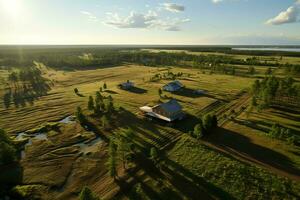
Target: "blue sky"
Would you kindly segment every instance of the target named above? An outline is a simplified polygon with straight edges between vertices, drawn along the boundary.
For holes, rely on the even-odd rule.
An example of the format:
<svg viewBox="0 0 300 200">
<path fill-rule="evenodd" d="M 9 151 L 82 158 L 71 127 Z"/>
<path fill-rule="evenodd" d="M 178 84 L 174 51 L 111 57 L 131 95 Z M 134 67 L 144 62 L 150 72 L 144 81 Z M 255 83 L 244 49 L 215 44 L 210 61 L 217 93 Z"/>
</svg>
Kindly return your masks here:
<svg viewBox="0 0 300 200">
<path fill-rule="evenodd" d="M 0 0 L 0 44 L 193 44 L 197 45 L 204 44 L 294 44 L 300 45 L 300 0 L 175 0 L 171 1 L 167 0 L 42 0 Z"/>
</svg>

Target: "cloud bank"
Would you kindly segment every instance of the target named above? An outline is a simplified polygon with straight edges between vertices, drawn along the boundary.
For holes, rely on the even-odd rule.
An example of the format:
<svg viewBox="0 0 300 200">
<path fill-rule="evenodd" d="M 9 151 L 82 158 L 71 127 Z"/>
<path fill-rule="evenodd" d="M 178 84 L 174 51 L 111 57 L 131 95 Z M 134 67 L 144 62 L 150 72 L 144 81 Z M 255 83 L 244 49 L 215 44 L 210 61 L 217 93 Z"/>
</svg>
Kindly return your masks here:
<svg viewBox="0 0 300 200">
<path fill-rule="evenodd" d="M 153 29 L 153 28 L 162 30 L 171 31 L 177 31 L 181 30 L 180 27 L 181 24 L 191 21 L 188 19 L 164 19 L 160 18 L 156 12 L 150 10 L 145 14 L 132 11 L 129 15 L 125 17 L 121 17 L 116 13 L 107 13 L 107 19 L 105 23 L 107 25 L 112 26 L 118 28 L 134 28 L 149 29 Z"/>
</svg>

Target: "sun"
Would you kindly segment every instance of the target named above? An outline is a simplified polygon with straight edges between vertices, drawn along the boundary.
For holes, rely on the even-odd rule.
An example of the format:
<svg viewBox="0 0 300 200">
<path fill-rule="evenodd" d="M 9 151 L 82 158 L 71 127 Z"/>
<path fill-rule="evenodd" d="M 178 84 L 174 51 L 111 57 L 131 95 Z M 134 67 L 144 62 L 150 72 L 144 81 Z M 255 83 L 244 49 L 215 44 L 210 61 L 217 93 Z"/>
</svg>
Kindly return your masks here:
<svg viewBox="0 0 300 200">
<path fill-rule="evenodd" d="M 3 12 L 4 12 L 9 15 L 15 16 L 19 14 L 21 5 L 21 0 L 0 0 L 0 8 L 2 8 Z"/>
</svg>

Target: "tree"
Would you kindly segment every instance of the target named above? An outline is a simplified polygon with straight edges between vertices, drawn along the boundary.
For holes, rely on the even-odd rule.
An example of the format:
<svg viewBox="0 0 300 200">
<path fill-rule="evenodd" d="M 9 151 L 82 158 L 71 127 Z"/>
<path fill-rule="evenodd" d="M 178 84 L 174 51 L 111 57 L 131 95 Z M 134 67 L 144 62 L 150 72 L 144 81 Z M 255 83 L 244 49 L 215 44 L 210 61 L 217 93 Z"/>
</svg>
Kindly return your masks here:
<svg viewBox="0 0 300 200">
<path fill-rule="evenodd" d="M 9 138 L 4 130 L 0 129 L 0 165 L 4 164 L 8 164 L 15 161 L 16 159 L 16 150 L 10 138 Z"/>
<path fill-rule="evenodd" d="M 255 67 L 251 66 L 249 66 L 248 71 L 249 74 L 254 75 L 255 73 Z"/>
<path fill-rule="evenodd" d="M 110 176 L 114 178 L 114 180 L 117 176 L 117 168 L 116 170 L 117 164 L 117 157 L 116 146 L 114 142 L 114 140 L 112 137 L 110 140 L 109 146 L 109 150 L 108 155 L 109 153 L 108 163 L 107 163 Z"/>
<path fill-rule="evenodd" d="M 255 96 L 259 93 L 260 89 L 260 84 L 259 80 L 255 80 L 254 84 L 252 86 L 252 94 L 256 95 Z"/>
<path fill-rule="evenodd" d="M 209 133 L 210 129 L 213 127 L 212 120 L 212 115 L 209 114 L 205 115 L 202 119 L 203 127 L 207 133 L 208 131 Z"/>
<path fill-rule="evenodd" d="M 100 200 L 100 198 L 95 195 L 97 194 L 95 194 L 90 190 L 91 189 L 85 186 L 81 191 L 79 197 L 80 200 Z"/>
<path fill-rule="evenodd" d="M 94 100 L 92 96 L 89 96 L 88 107 L 89 110 L 94 110 L 95 106 L 94 104 Z"/>
<path fill-rule="evenodd" d="M 123 168 L 126 169 L 127 164 L 130 159 L 132 158 L 133 154 L 133 149 L 132 151 L 133 145 L 133 130 L 129 128 L 121 132 L 120 136 L 118 140 L 118 152 L 120 156 L 120 158 L 123 164 Z"/>
<path fill-rule="evenodd" d="M 270 66 L 265 73 L 265 75 L 271 75 L 272 74 L 272 70 Z"/>
<path fill-rule="evenodd" d="M 103 115 L 101 119 L 102 125 L 103 128 L 106 129 L 109 123 L 109 121 L 107 117 L 105 116 L 107 115 Z"/>
<path fill-rule="evenodd" d="M 100 92 L 97 91 L 96 94 L 95 102 L 98 103 L 104 102 L 103 101 L 103 97 Z"/>
<path fill-rule="evenodd" d="M 218 127 L 218 120 L 216 115 L 212 115 L 212 128 L 214 128 Z"/>
<path fill-rule="evenodd" d="M 106 90 L 107 88 L 107 84 L 105 82 L 103 85 L 103 89 Z"/>
<path fill-rule="evenodd" d="M 281 130 L 280 125 L 278 123 L 274 123 L 271 128 L 270 132 L 268 133 L 273 137 L 278 138 L 280 136 Z"/>
<path fill-rule="evenodd" d="M 75 114 L 77 120 L 82 124 L 86 123 L 85 122 L 85 117 L 83 113 L 82 114 L 82 110 L 80 106 L 78 106 L 76 111 Z"/>
<path fill-rule="evenodd" d="M 253 96 L 251 100 L 251 106 L 256 107 L 258 105 L 257 100 L 255 96 Z"/>
<path fill-rule="evenodd" d="M 76 94 L 80 93 L 79 92 L 78 88 L 74 88 L 74 93 Z"/>
<path fill-rule="evenodd" d="M 158 92 L 158 93 L 161 98 L 162 92 L 161 87 L 160 89 L 159 87 Z"/>
<path fill-rule="evenodd" d="M 15 85 L 18 80 L 18 73 L 16 72 L 12 72 L 10 75 L 9 73 L 8 80 L 14 83 Z"/>
<path fill-rule="evenodd" d="M 200 124 L 196 124 L 194 128 L 193 135 L 198 139 L 202 138 L 204 134 L 203 133 L 203 128 L 202 123 L 198 123 Z"/>
<path fill-rule="evenodd" d="M 108 102 L 106 104 L 106 110 L 109 114 L 110 113 L 114 111 L 114 106 L 113 99 L 111 95 L 109 95 L 108 98 Z"/>
<path fill-rule="evenodd" d="M 235 68 L 233 66 L 231 69 L 231 75 L 235 75 Z"/>
<path fill-rule="evenodd" d="M 150 152 L 150 157 L 153 162 L 157 162 L 158 158 L 158 153 L 156 148 L 155 147 L 151 147 Z"/>
</svg>

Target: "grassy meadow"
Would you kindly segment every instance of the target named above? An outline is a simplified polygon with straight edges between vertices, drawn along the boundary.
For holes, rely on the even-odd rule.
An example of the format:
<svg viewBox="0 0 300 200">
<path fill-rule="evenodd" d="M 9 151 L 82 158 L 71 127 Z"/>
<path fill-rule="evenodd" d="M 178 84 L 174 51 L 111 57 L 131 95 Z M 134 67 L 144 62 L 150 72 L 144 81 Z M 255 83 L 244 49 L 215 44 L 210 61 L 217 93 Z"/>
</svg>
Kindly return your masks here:
<svg viewBox="0 0 300 200">
<path fill-rule="evenodd" d="M 158 82 L 149 82 L 150 77 L 157 73 L 166 72 L 167 68 L 155 68 L 139 66 L 123 66 L 94 70 L 88 70 L 69 72 L 56 71 L 52 70 L 46 72 L 45 76 L 52 81 L 54 85 L 48 94 L 37 99 L 32 104 L 28 103 L 24 106 L 17 107 L 13 104 L 6 110 L 2 103 L 0 107 L 0 112 L 3 113 L 0 117 L 0 122 L 5 129 L 10 133 L 14 133 L 27 130 L 46 122 L 57 121 L 65 117 L 74 113 L 77 106 L 81 106 L 85 109 L 89 94 L 94 96 L 96 91 L 107 82 L 108 88 L 105 95 L 112 95 L 118 105 L 123 107 L 134 113 L 138 113 L 138 108 L 147 104 L 155 104 L 159 101 L 158 89 L 170 81 L 168 80 L 162 80 Z M 229 76 L 223 75 L 215 75 L 203 74 L 199 71 L 179 68 L 171 68 L 173 73 L 182 72 L 190 75 L 190 77 L 185 77 L 180 80 L 184 84 L 190 89 L 195 89 L 207 90 L 209 95 L 198 97 L 180 95 L 166 94 L 169 98 L 173 97 L 177 99 L 182 103 L 184 108 L 192 113 L 202 109 L 212 103 L 217 99 L 227 100 L 236 94 L 241 90 L 250 86 L 253 80 L 248 78 L 235 77 L 234 79 Z M 141 93 L 143 94 L 120 90 L 117 85 L 128 80 L 134 81 L 136 87 L 145 90 Z M 78 88 L 79 92 L 82 96 L 77 96 L 74 92 L 74 88 Z M 3 101 L 4 90 L 0 90 L 0 100 Z"/>
</svg>

